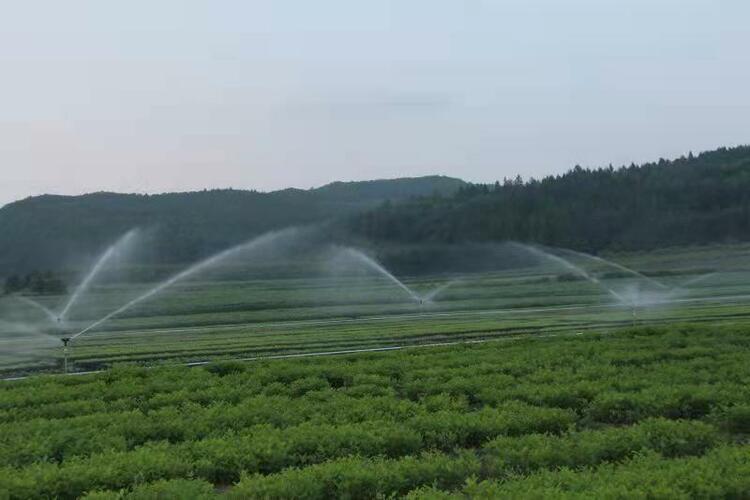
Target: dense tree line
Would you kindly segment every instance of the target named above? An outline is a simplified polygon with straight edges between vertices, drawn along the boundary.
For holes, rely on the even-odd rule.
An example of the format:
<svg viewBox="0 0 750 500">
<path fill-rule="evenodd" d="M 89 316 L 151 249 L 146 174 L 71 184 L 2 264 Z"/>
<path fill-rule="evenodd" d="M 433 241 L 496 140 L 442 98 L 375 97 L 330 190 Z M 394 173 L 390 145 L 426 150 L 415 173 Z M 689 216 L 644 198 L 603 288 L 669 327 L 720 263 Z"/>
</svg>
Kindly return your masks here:
<svg viewBox="0 0 750 500">
<path fill-rule="evenodd" d="M 590 169 L 578 166 L 563 175 L 525 181 L 519 177 L 490 185 L 467 185 L 450 197 L 425 197 L 400 205 L 387 203 L 375 210 L 349 220 L 348 229 L 370 239 L 400 243 L 431 242 L 522 240 L 595 252 L 604 249 L 635 249 L 747 239 L 750 234 L 750 146 L 723 148 L 710 152 L 647 164 Z"/>
</svg>

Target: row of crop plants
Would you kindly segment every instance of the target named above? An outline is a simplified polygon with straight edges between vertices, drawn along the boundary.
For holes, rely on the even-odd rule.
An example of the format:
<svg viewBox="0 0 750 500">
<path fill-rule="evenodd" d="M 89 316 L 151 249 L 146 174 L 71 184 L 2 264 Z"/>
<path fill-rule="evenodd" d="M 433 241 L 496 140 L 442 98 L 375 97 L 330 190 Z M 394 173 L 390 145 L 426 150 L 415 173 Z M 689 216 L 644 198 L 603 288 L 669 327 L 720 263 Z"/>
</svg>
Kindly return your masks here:
<svg viewBox="0 0 750 500">
<path fill-rule="evenodd" d="M 498 488 L 512 475 L 530 476 L 561 467 L 595 469 L 608 463 L 637 460 L 639 454 L 655 453 L 670 460 L 726 448 L 750 430 L 750 347 L 744 329 L 700 330 L 639 329 L 619 336 L 530 341 L 465 348 L 251 364 L 226 363 L 202 369 L 124 369 L 82 378 L 41 378 L 0 388 L 0 497 L 23 498 L 41 496 L 71 498 L 99 489 L 98 496 L 127 495 L 187 488 L 200 495 L 213 493 L 205 486 L 235 484 L 229 494 L 264 497 L 296 495 L 289 485 L 315 483 L 322 497 L 356 495 L 355 486 L 384 495 L 421 491 L 426 494 L 472 487 Z M 456 474 L 440 472 L 454 467 Z M 472 476 L 479 482 L 465 484 Z"/>
</svg>

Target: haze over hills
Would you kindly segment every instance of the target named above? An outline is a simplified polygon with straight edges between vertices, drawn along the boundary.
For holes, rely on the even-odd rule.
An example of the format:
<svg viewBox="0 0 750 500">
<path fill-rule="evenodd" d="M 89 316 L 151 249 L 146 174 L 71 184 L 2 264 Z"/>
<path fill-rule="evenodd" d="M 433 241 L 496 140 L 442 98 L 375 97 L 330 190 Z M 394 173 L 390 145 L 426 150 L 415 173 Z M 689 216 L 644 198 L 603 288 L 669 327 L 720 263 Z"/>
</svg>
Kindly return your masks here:
<svg viewBox="0 0 750 500">
<path fill-rule="evenodd" d="M 186 263 L 256 235 L 276 228 L 313 223 L 349 215 L 375 207 L 386 200 L 399 201 L 407 198 L 437 194 L 451 195 L 465 184 L 463 180 L 440 176 L 357 182 L 338 182 L 311 190 L 289 189 L 266 193 L 233 189 L 153 195 L 98 193 L 76 196 L 42 195 L 11 203 L 0 209 L 0 275 L 38 270 L 54 269 L 75 264 L 75 259 L 97 253 L 123 233 L 137 226 L 156 231 L 158 261 L 169 263 Z"/>
</svg>

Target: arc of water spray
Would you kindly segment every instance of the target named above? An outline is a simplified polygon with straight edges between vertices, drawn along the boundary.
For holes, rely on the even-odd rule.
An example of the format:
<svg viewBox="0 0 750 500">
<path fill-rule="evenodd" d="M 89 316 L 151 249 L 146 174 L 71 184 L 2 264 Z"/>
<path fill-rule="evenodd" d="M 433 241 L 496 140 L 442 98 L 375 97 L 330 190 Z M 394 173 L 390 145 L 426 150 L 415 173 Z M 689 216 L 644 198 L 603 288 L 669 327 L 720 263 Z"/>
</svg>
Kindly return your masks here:
<svg viewBox="0 0 750 500">
<path fill-rule="evenodd" d="M 548 252 L 536 247 L 530 245 L 522 244 L 515 242 L 511 242 L 511 244 L 520 248 L 525 249 L 538 257 L 546 259 L 556 263 L 585 279 L 597 285 L 606 291 L 621 303 L 625 304 L 627 301 L 623 296 L 605 285 L 597 278 L 591 275 L 583 269 L 567 260 L 561 257 Z"/>
<path fill-rule="evenodd" d="M 564 252 L 595 261 L 605 265 L 613 267 L 621 271 L 640 278 L 652 284 L 653 285 L 665 290 L 669 289 L 669 287 L 655 279 L 645 275 L 635 270 L 618 263 L 594 255 L 569 249 L 558 249 Z"/>
<path fill-rule="evenodd" d="M 386 269 L 379 263 L 362 252 L 350 247 L 343 247 L 342 251 L 384 276 L 408 294 L 410 298 L 416 302 L 421 303 L 426 300 L 410 288 Z"/>
<path fill-rule="evenodd" d="M 697 276 L 683 282 L 670 288 L 667 296 L 670 297 L 678 296 L 688 291 L 687 288 L 698 283 L 709 279 L 719 274 L 718 270 Z"/>
<path fill-rule="evenodd" d="M 429 302 L 433 301 L 436 297 L 448 288 L 453 285 L 459 282 L 459 279 L 455 279 L 436 287 L 430 291 L 426 294 L 421 297 L 425 302 Z"/>
<path fill-rule="evenodd" d="M 559 249 L 568 253 L 593 260 L 612 267 L 640 278 L 665 291 L 668 298 L 683 293 L 685 288 L 711 278 L 719 273 L 715 271 L 703 274 L 699 276 L 690 279 L 676 286 L 669 286 L 657 280 L 625 266 L 603 258 L 586 253 L 568 249 Z"/>
<path fill-rule="evenodd" d="M 38 336 L 53 340 L 59 340 L 59 338 L 51 334 L 47 333 L 32 326 L 24 323 L 11 322 L 0 320 L 0 329 L 14 331 L 27 336 Z M 15 339 L 6 339 L 4 335 L 0 335 L 0 342 L 11 341 Z"/>
<path fill-rule="evenodd" d="M 297 230 L 293 228 L 280 231 L 276 231 L 264 234 L 245 243 L 229 248 L 199 262 L 166 280 L 112 312 L 70 337 L 71 341 L 99 326 L 107 321 L 131 308 L 136 305 L 152 297 L 165 289 L 219 262 L 239 253 L 274 241 L 280 237 Z"/>
<path fill-rule="evenodd" d="M 113 244 L 109 246 L 106 250 L 99 258 L 80 284 L 76 288 L 59 315 L 59 320 L 63 321 L 71 308 L 78 300 L 82 294 L 87 290 L 95 278 L 100 272 L 108 261 L 116 254 L 117 250 L 128 243 L 137 233 L 137 229 L 132 229 L 126 233 Z"/>
<path fill-rule="evenodd" d="M 35 308 L 41 311 L 49 318 L 52 323 L 57 323 L 58 317 L 52 310 L 46 307 L 38 302 L 31 299 L 22 295 L 14 295 L 13 297 L 18 300 Z"/>
<path fill-rule="evenodd" d="M 687 287 L 706 280 L 711 278 L 719 274 L 718 270 L 713 272 L 706 273 L 690 279 L 679 285 L 674 289 Z"/>
</svg>

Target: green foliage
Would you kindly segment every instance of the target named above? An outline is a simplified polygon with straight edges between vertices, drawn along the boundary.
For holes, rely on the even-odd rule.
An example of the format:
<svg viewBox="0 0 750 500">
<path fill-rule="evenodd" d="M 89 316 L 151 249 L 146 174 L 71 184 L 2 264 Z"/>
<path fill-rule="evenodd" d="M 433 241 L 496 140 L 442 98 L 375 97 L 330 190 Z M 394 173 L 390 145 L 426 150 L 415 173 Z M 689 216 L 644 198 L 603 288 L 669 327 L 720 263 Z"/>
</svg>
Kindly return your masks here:
<svg viewBox="0 0 750 500">
<path fill-rule="evenodd" d="M 651 248 L 746 239 L 750 228 L 750 200 L 746 195 L 750 185 L 750 145 L 729 149 L 723 148 L 691 157 L 619 168 L 584 169 L 578 166 L 564 175 L 524 182 L 519 178 L 491 187 L 487 185 L 466 185 L 453 198 L 424 199 L 394 206 L 388 205 L 356 217 L 348 226 L 351 231 L 374 240 L 405 243 L 505 240 L 533 241 L 550 245 L 590 251 Z"/>
<path fill-rule="evenodd" d="M 729 432 L 736 434 L 750 434 L 750 404 L 740 404 L 742 405 L 733 406 L 723 411 L 720 419 L 722 427 Z"/>
<path fill-rule="evenodd" d="M 188 499 L 203 500 L 215 497 L 213 486 L 208 482 L 197 480 L 175 479 L 177 480 L 162 480 L 142 485 L 136 486 L 132 491 L 122 490 L 116 492 L 110 491 L 95 491 L 87 493 L 83 498 L 86 500 L 179 500 Z"/>
<path fill-rule="evenodd" d="M 529 434 L 518 438 L 502 437 L 494 439 L 483 447 L 486 475 L 496 476 L 512 473 L 526 474 L 535 470 L 544 468 L 593 466 L 603 462 L 621 461 L 647 451 L 657 452 L 666 457 L 672 457 L 701 454 L 721 442 L 716 428 L 701 422 L 675 421 L 654 418 L 626 428 L 612 428 L 575 432 L 560 436 Z"/>
<path fill-rule="evenodd" d="M 334 461 L 302 469 L 292 469 L 270 476 L 247 476 L 231 491 L 230 498 L 252 498 L 283 499 L 289 498 L 322 499 L 336 498 L 357 499 L 375 499 L 389 495 L 404 494 L 420 485 L 433 484 L 440 488 L 451 488 L 459 486 L 465 478 L 479 472 L 480 464 L 473 453 L 463 452 L 454 457 L 432 453 L 395 460 L 368 460 L 355 457 Z"/>
<path fill-rule="evenodd" d="M 177 498 L 208 497 L 219 491 L 240 498 L 378 498 L 405 494 L 527 497 L 522 492 L 550 496 L 567 492 L 605 498 L 626 491 L 660 492 L 661 496 L 729 496 L 744 484 L 742 477 L 716 477 L 722 466 L 731 474 L 742 472 L 746 465 L 731 446 L 747 438 L 750 397 L 750 347 L 747 327 L 681 329 L 665 325 L 604 336 L 542 338 L 481 345 L 311 359 L 219 364 L 198 368 L 119 368 L 99 374 L 76 377 L 38 377 L 0 385 L 0 498 Z M 661 472 L 675 482 L 674 489 L 658 477 Z M 700 472 L 695 478 L 686 476 L 689 466 Z M 644 486 L 632 483 L 639 473 L 645 480 Z"/>
<path fill-rule="evenodd" d="M 409 495 L 410 499 L 425 498 L 461 499 L 470 498 L 623 498 L 683 499 L 700 498 L 747 498 L 750 490 L 750 446 L 725 446 L 710 451 L 704 456 L 673 459 L 665 459 L 654 452 L 637 456 L 623 464 L 606 464 L 596 468 L 547 470 L 527 476 L 511 476 L 503 481 L 468 481 L 460 492 L 450 493 L 429 487 L 416 490 Z"/>
</svg>

